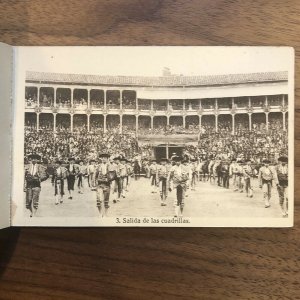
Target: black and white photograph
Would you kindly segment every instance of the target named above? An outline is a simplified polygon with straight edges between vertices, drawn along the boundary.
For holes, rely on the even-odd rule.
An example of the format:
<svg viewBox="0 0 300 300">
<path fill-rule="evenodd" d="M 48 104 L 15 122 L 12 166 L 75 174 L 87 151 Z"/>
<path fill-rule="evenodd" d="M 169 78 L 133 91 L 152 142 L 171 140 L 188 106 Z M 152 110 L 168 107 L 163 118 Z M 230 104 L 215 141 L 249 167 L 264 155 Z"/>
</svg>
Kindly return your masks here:
<svg viewBox="0 0 300 300">
<path fill-rule="evenodd" d="M 16 105 L 14 161 L 14 211 L 12 220 L 14 225 L 117 226 L 293 226 L 293 138 L 294 134 L 293 49 L 286 47 L 19 47 L 16 57 Z"/>
</svg>

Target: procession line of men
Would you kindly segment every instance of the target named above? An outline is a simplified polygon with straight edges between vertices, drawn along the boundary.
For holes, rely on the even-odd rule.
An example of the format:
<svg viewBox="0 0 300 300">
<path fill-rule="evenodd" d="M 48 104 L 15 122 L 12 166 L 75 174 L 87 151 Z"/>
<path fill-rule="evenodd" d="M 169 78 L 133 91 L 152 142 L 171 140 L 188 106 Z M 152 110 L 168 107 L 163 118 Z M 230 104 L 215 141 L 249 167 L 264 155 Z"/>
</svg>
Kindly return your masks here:
<svg viewBox="0 0 300 300">
<path fill-rule="evenodd" d="M 169 192 L 176 188 L 176 196 L 174 204 L 175 208 L 174 217 L 182 216 L 184 205 L 184 198 L 188 196 L 188 189 L 195 190 L 196 182 L 201 180 L 215 182 L 215 179 L 218 178 L 218 185 L 228 189 L 229 187 L 229 180 L 232 179 L 233 191 L 242 193 L 246 191 L 246 197 L 253 198 L 253 193 L 252 178 L 258 175 L 259 186 L 263 191 L 263 197 L 265 208 L 269 208 L 272 192 L 272 187 L 273 183 L 276 185 L 279 198 L 279 202 L 283 218 L 288 216 L 288 158 L 284 156 L 278 158 L 278 163 L 275 167 L 271 167 L 268 159 L 263 160 L 263 165 L 258 171 L 252 167 L 252 162 L 249 158 L 246 161 L 233 159 L 230 164 L 226 163 L 221 166 L 221 160 L 211 160 L 209 168 L 211 171 L 206 178 L 202 169 L 203 163 L 195 159 L 188 160 L 175 156 L 170 160 L 163 158 L 158 162 L 152 159 L 149 169 L 151 192 L 155 194 L 157 187 L 159 191 L 161 206 L 166 206 L 166 202 Z"/>
<path fill-rule="evenodd" d="M 265 159 L 264 165 L 259 171 L 258 180 L 259 178 L 259 184 L 263 191 L 263 195 L 265 203 L 266 208 L 270 207 L 270 204 L 272 185 L 273 180 L 276 185 L 278 193 L 280 206 L 281 208 L 283 217 L 288 217 L 288 157 L 281 157 L 278 159 L 279 163 L 274 169 L 270 169 L 270 161 Z"/>
<path fill-rule="evenodd" d="M 68 199 L 72 200 L 74 196 L 74 188 L 77 179 L 78 193 L 84 194 L 84 182 L 87 178 L 88 187 L 96 193 L 96 203 L 100 216 L 106 216 L 109 206 L 110 194 L 113 199 L 113 203 L 119 202 L 121 198 L 125 198 L 130 184 L 130 178 L 133 174 L 132 169 L 131 162 L 123 157 L 115 157 L 110 163 L 109 160 L 110 155 L 104 153 L 99 156 L 99 162 L 97 165 L 95 160 L 91 160 L 87 167 L 82 160 L 75 163 L 75 158 L 69 158 L 69 162 L 67 166 L 63 166 L 63 162 L 59 160 L 55 161 L 51 181 L 54 188 L 55 206 L 64 203 L 65 187 L 65 180 L 67 183 Z M 37 163 L 42 159 L 39 155 L 32 154 L 28 157 L 30 164 L 25 167 L 25 180 L 26 202 L 26 208 L 31 211 L 30 218 L 36 213 L 38 206 L 41 187 L 40 183 L 49 177 L 45 167 Z"/>
<path fill-rule="evenodd" d="M 26 194 L 26 207 L 30 212 L 30 217 L 36 214 L 39 204 L 39 198 L 41 190 L 41 182 L 45 181 L 49 176 L 46 171 L 46 169 L 42 165 L 38 164 L 41 158 L 38 154 L 32 154 L 27 157 L 31 162 L 30 164 L 25 166 L 25 171 L 24 190 Z"/>
<path fill-rule="evenodd" d="M 149 168 L 150 174 L 150 183 L 152 188 L 151 192 L 156 194 L 157 188 L 159 191 L 161 206 L 167 206 L 166 201 L 168 196 L 168 192 L 173 192 L 171 191 L 176 190 L 176 196 L 174 200 L 174 206 L 175 208 L 174 217 L 182 217 L 185 203 L 185 197 L 188 197 L 187 192 L 191 183 L 193 190 L 195 187 L 195 169 L 189 164 L 188 160 L 182 158 L 178 156 L 173 156 L 171 160 L 164 158 L 161 159 L 158 165 L 156 160 L 152 160 Z M 196 160 L 192 161 L 195 162 Z"/>
<path fill-rule="evenodd" d="M 197 180 L 210 180 L 213 176 L 213 182 L 217 176 L 219 185 L 229 189 L 229 178 L 232 178 L 234 191 L 243 192 L 245 187 L 246 197 L 253 198 L 252 178 L 257 174 L 251 165 L 251 160 L 247 160 L 245 166 L 243 161 L 232 160 L 230 165 L 225 163 L 217 173 L 217 167 L 222 164 L 218 161 L 210 161 L 212 171 L 207 179 L 202 169 L 203 163 L 195 159 L 188 160 L 174 155 L 171 160 L 164 158 L 157 164 L 156 160 L 152 160 L 149 167 L 150 179 L 153 194 L 159 189 L 161 206 L 165 206 L 169 191 L 176 190 L 176 196 L 174 202 L 175 211 L 173 216 L 177 217 L 182 216 L 188 189 L 195 190 Z M 61 161 L 56 160 L 51 181 L 54 187 L 55 205 L 62 204 L 64 200 L 65 179 L 67 183 L 67 187 L 70 201 L 74 196 L 74 187 L 77 179 L 78 193 L 84 193 L 84 181 L 87 177 L 89 187 L 96 192 L 96 203 L 100 216 L 106 216 L 109 208 L 110 197 L 114 198 L 113 203 L 119 202 L 121 198 L 125 198 L 133 172 L 132 163 L 123 157 L 116 157 L 110 161 L 110 154 L 103 153 L 99 155 L 99 165 L 92 159 L 87 167 L 81 159 L 76 165 L 74 157 L 69 159 L 69 164 L 65 167 Z M 270 203 L 272 191 L 272 183 L 276 184 L 283 218 L 288 216 L 288 157 L 280 157 L 276 166 L 272 168 L 269 160 L 264 160 L 263 165 L 259 170 L 258 175 L 259 185 L 262 189 L 265 208 L 270 207 Z M 41 183 L 49 177 L 44 166 L 39 164 L 41 157 L 35 153 L 28 157 L 30 164 L 25 167 L 25 179 L 26 207 L 30 212 L 31 217 L 35 214 L 38 208 Z"/>
</svg>

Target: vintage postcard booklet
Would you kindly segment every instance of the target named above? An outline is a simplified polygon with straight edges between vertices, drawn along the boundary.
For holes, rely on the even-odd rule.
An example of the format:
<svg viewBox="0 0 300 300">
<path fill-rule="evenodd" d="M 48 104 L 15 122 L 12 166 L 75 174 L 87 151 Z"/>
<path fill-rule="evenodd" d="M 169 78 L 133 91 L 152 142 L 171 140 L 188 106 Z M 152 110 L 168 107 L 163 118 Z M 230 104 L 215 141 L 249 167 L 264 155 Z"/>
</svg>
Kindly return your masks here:
<svg viewBox="0 0 300 300">
<path fill-rule="evenodd" d="M 16 47 L 0 43 L 1 148 L 0 213 L 0 226 L 105 226 L 232 227 L 293 227 L 294 190 L 294 49 L 287 47 L 154 47 Z"/>
</svg>

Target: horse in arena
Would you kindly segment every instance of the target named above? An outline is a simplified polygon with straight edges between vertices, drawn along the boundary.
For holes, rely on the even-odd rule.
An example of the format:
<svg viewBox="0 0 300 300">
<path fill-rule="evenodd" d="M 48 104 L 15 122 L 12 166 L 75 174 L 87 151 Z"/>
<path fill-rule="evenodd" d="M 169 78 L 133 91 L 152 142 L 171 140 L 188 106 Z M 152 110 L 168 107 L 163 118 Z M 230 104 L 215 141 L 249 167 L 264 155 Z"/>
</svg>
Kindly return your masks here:
<svg viewBox="0 0 300 300">
<path fill-rule="evenodd" d="M 217 181 L 217 185 L 219 186 L 223 185 L 223 174 L 222 170 L 223 166 L 222 162 L 218 162 L 216 168 Z"/>
<path fill-rule="evenodd" d="M 134 162 L 133 171 L 135 180 L 139 179 L 141 171 L 141 167 L 138 160 L 135 160 Z"/>
<path fill-rule="evenodd" d="M 208 176 L 210 183 L 215 182 L 215 162 L 214 160 L 210 160 L 208 166 Z"/>
<path fill-rule="evenodd" d="M 222 164 L 222 169 L 221 167 L 222 177 L 223 187 L 228 189 L 229 187 L 229 171 L 230 165 L 228 161 L 223 163 Z"/>
<path fill-rule="evenodd" d="M 200 171 L 200 175 L 201 173 L 200 177 L 202 174 L 203 181 L 206 181 L 204 180 L 208 181 L 209 179 L 209 160 L 205 160 L 202 165 Z"/>
</svg>

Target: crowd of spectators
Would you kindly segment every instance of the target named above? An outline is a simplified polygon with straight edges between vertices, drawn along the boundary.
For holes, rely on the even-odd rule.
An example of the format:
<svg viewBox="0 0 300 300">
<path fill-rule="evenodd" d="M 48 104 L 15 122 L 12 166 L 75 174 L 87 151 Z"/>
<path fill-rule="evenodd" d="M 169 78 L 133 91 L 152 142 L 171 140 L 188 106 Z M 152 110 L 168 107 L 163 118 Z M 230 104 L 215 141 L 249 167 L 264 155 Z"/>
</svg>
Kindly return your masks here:
<svg viewBox="0 0 300 300">
<path fill-rule="evenodd" d="M 170 99 L 169 104 L 170 109 L 177 110 L 182 110 L 183 108 L 183 100 L 171 100 Z"/>
<path fill-rule="evenodd" d="M 39 128 L 42 130 L 48 131 L 52 132 L 53 130 L 53 124 L 52 120 L 48 119 L 44 119 L 40 120 Z"/>
<path fill-rule="evenodd" d="M 58 99 L 58 101 L 56 105 L 57 105 L 57 107 L 63 108 L 67 108 L 71 107 L 71 101 L 70 99 L 66 99 L 60 98 L 62 99 Z"/>
<path fill-rule="evenodd" d="M 77 108 L 82 108 L 82 109 L 86 108 L 88 104 L 86 99 L 84 98 L 75 98 L 77 99 L 73 99 L 73 106 Z"/>
<path fill-rule="evenodd" d="M 136 107 L 136 102 L 135 98 L 125 97 L 123 97 L 122 102 L 122 107 L 126 109 L 135 109 Z"/>
<path fill-rule="evenodd" d="M 234 106 L 235 108 L 248 107 L 249 103 L 249 99 L 248 101 L 247 97 L 244 97 L 240 98 L 235 98 L 234 102 Z"/>
<path fill-rule="evenodd" d="M 281 155 L 287 155 L 288 147 L 288 139 L 287 132 L 283 130 L 282 120 L 278 119 L 274 119 L 269 122 L 268 131 L 264 122 L 253 122 L 251 131 L 250 132 L 246 122 L 241 121 L 236 123 L 235 132 L 232 132 L 232 123 L 229 121 L 219 122 L 218 131 L 216 131 L 214 121 L 203 123 L 200 129 L 198 125 L 190 124 L 187 129 L 180 125 L 159 126 L 153 129 L 144 129 L 140 128 L 136 137 L 136 130 L 128 122 L 128 126 L 124 125 L 121 132 L 120 125 L 113 127 L 108 127 L 105 133 L 101 120 L 93 120 L 90 124 L 90 131 L 88 132 L 85 120 L 77 120 L 74 125 L 73 132 L 70 132 L 70 121 L 63 118 L 57 122 L 56 132 L 53 132 L 53 122 L 49 119 L 40 120 L 40 127 L 38 132 L 36 129 L 36 121 L 26 123 L 25 130 L 25 155 L 32 153 L 38 153 L 48 162 L 58 158 L 62 159 L 66 159 L 70 156 L 86 160 L 92 158 L 96 158 L 98 153 L 103 152 L 107 152 L 114 156 L 121 155 L 132 158 L 138 153 L 141 157 L 148 158 L 153 156 L 153 149 L 151 144 L 145 145 L 139 145 L 138 141 L 139 135 L 164 135 L 197 134 L 198 138 L 198 145 L 191 146 L 191 145 L 185 147 L 184 154 L 188 156 L 199 157 L 221 156 L 223 158 L 228 159 L 240 157 L 246 158 L 250 158 L 256 161 L 266 157 L 273 159 Z"/>
<path fill-rule="evenodd" d="M 266 130 L 266 126 L 261 126 L 264 124 L 253 124 L 253 128 L 251 132 L 245 127 L 238 128 L 233 134 L 230 128 L 223 128 L 217 132 L 212 128 L 207 126 L 201 135 L 197 146 L 185 146 L 185 154 L 188 156 L 208 158 L 218 156 L 224 159 L 241 158 L 245 159 L 248 158 L 256 162 L 260 162 L 264 157 L 273 160 L 277 158 L 281 155 L 288 155 L 288 137 L 287 132 L 283 130 L 281 122 L 275 120 L 274 122 L 270 122 L 268 131 Z"/>
<path fill-rule="evenodd" d="M 122 155 L 126 157 L 133 157 L 138 150 L 137 140 L 134 133 L 128 132 L 121 134 L 118 129 L 109 130 L 105 133 L 100 131 L 96 133 L 88 132 L 84 127 L 72 133 L 67 130 L 62 128 L 55 133 L 49 134 L 45 129 L 37 131 L 29 127 L 25 127 L 25 157 L 31 153 L 36 153 L 41 155 L 44 161 L 50 163 L 57 159 L 66 160 L 71 156 L 77 159 L 90 160 L 88 159 L 97 158 L 99 153 L 106 152 L 114 156 Z"/>
<path fill-rule="evenodd" d="M 53 98 L 52 96 L 45 93 L 41 93 L 40 98 L 40 106 L 43 107 L 49 107 L 53 106 L 54 102 Z"/>
<path fill-rule="evenodd" d="M 268 105 L 272 107 L 273 106 L 280 106 L 282 103 L 282 97 L 278 96 L 273 96 L 273 97 L 268 99 Z"/>
<path fill-rule="evenodd" d="M 181 125 L 159 125 L 151 129 L 152 128 L 139 128 L 138 133 L 140 135 L 167 135 L 186 134 L 198 134 L 199 132 L 199 125 L 195 125 L 191 124 L 186 128 Z"/>
<path fill-rule="evenodd" d="M 104 107 L 104 99 L 91 99 L 91 107 L 96 109 L 100 109 Z"/>
<path fill-rule="evenodd" d="M 36 93 L 33 94 L 29 93 L 25 93 L 25 102 L 27 107 L 35 107 L 37 104 L 37 97 Z"/>
<path fill-rule="evenodd" d="M 165 100 L 158 100 L 153 103 L 153 109 L 157 111 L 166 111 L 168 108 L 172 110 L 196 110 L 200 108 L 199 103 L 192 101 L 186 101 L 185 106 L 181 100 L 170 100 L 169 106 Z M 221 109 L 227 109 L 249 107 L 249 101 L 245 99 L 236 98 L 233 106 L 231 99 L 224 98 L 222 102 L 220 102 L 216 105 L 213 99 L 203 99 L 201 107 L 205 110 L 212 110 L 216 108 Z M 39 107 L 50 107 L 54 105 L 53 95 L 44 93 L 41 93 L 39 101 Z M 56 106 L 60 108 L 67 108 L 71 107 L 71 99 L 67 96 L 62 97 L 59 93 L 56 100 Z M 75 108 L 84 109 L 88 107 L 88 101 L 85 97 L 73 98 L 73 107 Z M 27 107 L 35 107 L 38 103 L 36 94 L 26 93 L 25 96 L 25 102 Z M 131 98 L 124 97 L 122 100 L 122 109 L 136 109 L 136 100 Z M 107 100 L 107 109 L 120 109 L 121 105 L 119 97 L 116 99 L 112 98 Z M 96 109 L 102 109 L 104 106 L 104 101 L 103 97 L 98 99 L 91 99 L 91 108 Z M 146 100 L 140 99 L 138 105 L 138 110 L 151 110 L 151 102 Z M 282 105 L 282 99 L 279 97 L 276 97 L 268 99 L 268 106 L 275 107 Z M 265 108 L 265 101 L 260 99 L 251 99 L 251 106 L 254 108 Z"/>
</svg>

